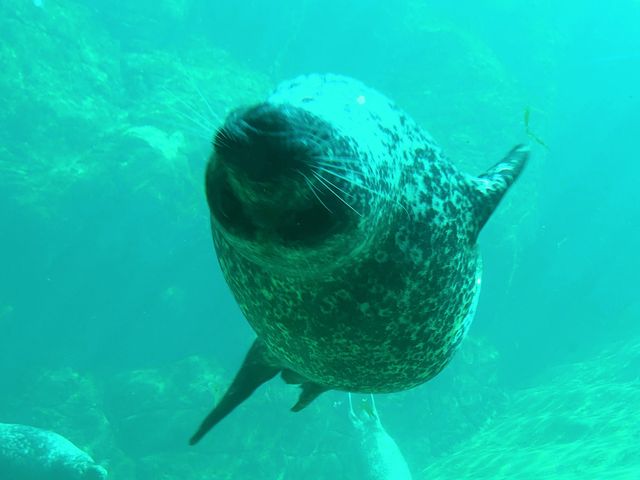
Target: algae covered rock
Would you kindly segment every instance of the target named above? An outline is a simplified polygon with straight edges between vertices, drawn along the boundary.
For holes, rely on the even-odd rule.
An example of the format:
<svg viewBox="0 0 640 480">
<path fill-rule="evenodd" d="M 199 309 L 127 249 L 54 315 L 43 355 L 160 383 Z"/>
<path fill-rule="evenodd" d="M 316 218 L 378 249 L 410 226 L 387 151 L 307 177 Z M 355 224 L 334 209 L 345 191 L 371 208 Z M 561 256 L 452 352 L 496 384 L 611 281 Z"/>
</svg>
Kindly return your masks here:
<svg viewBox="0 0 640 480">
<path fill-rule="evenodd" d="M 0 139 L 3 149 L 0 159 L 0 167 L 5 173 L 0 180 L 4 186 L 17 186 L 22 202 L 41 209 L 43 195 L 58 195 L 70 184 L 93 173 L 85 160 L 85 154 L 98 143 L 106 125 L 117 116 L 117 108 L 112 101 L 119 93 L 117 49 L 116 44 L 105 37 L 103 30 L 92 24 L 90 10 L 80 7 L 67 8 L 52 1 L 45 13 L 28 2 L 7 1 L 0 4 L 0 55 L 3 59 L 3 74 L 0 79 L 0 90 L 5 100 L 0 116 Z"/>
<path fill-rule="evenodd" d="M 479 480 L 504 480 L 518 478 L 552 478 L 562 480 L 589 478 L 634 479 L 640 469 L 640 420 L 637 413 L 640 409 L 640 384 L 637 368 L 640 349 L 640 337 L 627 342 L 614 345 L 589 360 L 554 368 L 532 386 L 511 393 L 504 410 L 467 440 L 457 445 L 440 458 L 434 458 L 423 472 L 423 479 L 452 479 L 471 478 Z"/>
<path fill-rule="evenodd" d="M 161 452 L 178 452 L 187 450 L 187 441 L 194 426 L 198 424 L 201 414 L 201 405 L 209 404 L 212 395 L 219 396 L 226 382 L 214 364 L 198 357 L 191 357 L 164 368 L 151 368 L 122 372 L 107 383 L 105 390 L 105 411 L 112 427 L 117 443 L 129 456 L 140 457 Z"/>
<path fill-rule="evenodd" d="M 500 358 L 494 346 L 485 338 L 469 335 L 463 343 L 460 350 L 440 376 L 431 383 L 414 390 L 386 396 L 377 396 L 376 401 L 385 421 L 385 427 L 397 441 L 410 466 L 419 466 L 423 464 L 425 456 L 437 456 L 463 442 L 480 430 L 484 425 L 491 422 L 504 407 L 506 399 L 504 388 L 500 386 L 497 374 Z"/>
<path fill-rule="evenodd" d="M 5 104 L 0 114 L 0 168 L 3 172 L 0 185 L 19 207 L 26 206 L 44 216 L 59 218 L 65 200 L 84 195 L 86 191 L 99 192 L 98 198 L 143 191 L 152 199 L 164 201 L 170 206 L 182 199 L 192 207 L 199 190 L 201 171 L 196 169 L 192 183 L 189 157 L 206 156 L 191 135 L 185 143 L 185 130 L 198 129 L 197 138 L 206 150 L 215 125 L 202 123 L 202 116 L 214 111 L 216 117 L 224 117 L 227 109 L 238 103 L 247 103 L 255 91 L 266 89 L 266 77 L 247 70 L 223 51 L 186 36 L 184 41 L 193 43 L 181 57 L 148 44 L 141 50 L 125 50 L 127 43 L 117 36 L 101 6 L 110 14 L 122 14 L 134 23 L 120 22 L 142 31 L 134 20 L 143 18 L 155 26 L 161 18 L 165 25 L 172 25 L 188 11 L 187 1 L 143 2 L 132 4 L 99 3 L 91 7 L 69 2 L 47 2 L 43 8 L 37 8 L 29 2 L 10 0 L 0 4 L 0 55 L 3 59 L 3 74 L 0 79 L 0 91 L 4 92 Z M 163 194 L 163 187 L 174 190 Z"/>
</svg>

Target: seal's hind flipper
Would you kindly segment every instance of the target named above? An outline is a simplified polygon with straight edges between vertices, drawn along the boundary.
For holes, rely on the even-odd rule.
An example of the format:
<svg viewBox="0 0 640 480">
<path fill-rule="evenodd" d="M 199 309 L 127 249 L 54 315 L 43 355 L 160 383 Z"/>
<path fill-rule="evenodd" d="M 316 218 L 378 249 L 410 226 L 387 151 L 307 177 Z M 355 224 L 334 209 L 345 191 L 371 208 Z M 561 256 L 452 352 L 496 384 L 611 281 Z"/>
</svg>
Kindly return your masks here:
<svg viewBox="0 0 640 480">
<path fill-rule="evenodd" d="M 517 145 L 499 162 L 486 172 L 478 177 L 473 179 L 473 184 L 475 195 L 473 200 L 474 206 L 474 217 L 477 223 L 474 233 L 473 241 L 495 209 L 508 189 L 518 177 L 524 168 L 528 159 L 530 151 L 529 147 L 525 145 Z"/>
<path fill-rule="evenodd" d="M 281 378 L 288 384 L 299 384 L 302 390 L 297 403 L 290 410 L 294 412 L 297 412 L 303 409 L 307 406 L 321 394 L 330 389 L 326 387 L 311 381 L 293 370 L 287 369 L 282 369 Z"/>
<path fill-rule="evenodd" d="M 270 364 L 267 357 L 266 349 L 262 342 L 256 339 L 248 352 L 242 365 L 230 386 L 220 401 L 211 412 L 204 420 L 198 430 L 191 438 L 189 444 L 193 445 L 200 441 L 204 435 L 216 425 L 221 420 L 245 400 L 262 384 L 274 377 L 281 369 Z"/>
<path fill-rule="evenodd" d="M 313 382 L 308 381 L 301 384 L 301 392 L 299 398 L 297 402 L 291 409 L 291 411 L 296 412 L 300 411 L 306 407 L 321 394 L 330 389 L 328 388 Z"/>
</svg>

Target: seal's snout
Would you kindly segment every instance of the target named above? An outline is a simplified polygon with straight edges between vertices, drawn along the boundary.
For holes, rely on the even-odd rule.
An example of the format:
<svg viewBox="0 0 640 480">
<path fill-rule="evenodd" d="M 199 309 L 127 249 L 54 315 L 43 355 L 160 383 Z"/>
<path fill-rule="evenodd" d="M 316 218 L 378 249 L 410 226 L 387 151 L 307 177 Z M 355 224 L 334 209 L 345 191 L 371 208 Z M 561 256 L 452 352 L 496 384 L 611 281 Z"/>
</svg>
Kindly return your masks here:
<svg viewBox="0 0 640 480">
<path fill-rule="evenodd" d="M 322 177 L 320 163 L 328 161 L 329 155 L 337 154 L 346 157 L 350 154 L 331 126 L 320 117 L 302 108 L 289 104 L 277 104 L 266 102 L 244 109 L 236 110 L 229 115 L 223 127 L 216 132 L 213 154 L 208 162 L 205 181 L 207 197 L 212 216 L 220 230 L 241 241 L 258 242 L 262 245 L 310 246 L 318 244 L 330 236 L 345 230 L 350 224 L 349 201 L 343 197 L 345 190 L 341 185 L 341 170 L 330 177 Z"/>
<path fill-rule="evenodd" d="M 299 122 L 297 112 L 290 109 L 265 103 L 232 113 L 225 124 L 216 134 L 214 144 L 216 156 L 226 165 L 245 174 L 253 181 L 268 181 L 295 170 L 302 162 L 306 153 L 304 146 L 294 140 L 296 136 L 296 128 Z"/>
</svg>

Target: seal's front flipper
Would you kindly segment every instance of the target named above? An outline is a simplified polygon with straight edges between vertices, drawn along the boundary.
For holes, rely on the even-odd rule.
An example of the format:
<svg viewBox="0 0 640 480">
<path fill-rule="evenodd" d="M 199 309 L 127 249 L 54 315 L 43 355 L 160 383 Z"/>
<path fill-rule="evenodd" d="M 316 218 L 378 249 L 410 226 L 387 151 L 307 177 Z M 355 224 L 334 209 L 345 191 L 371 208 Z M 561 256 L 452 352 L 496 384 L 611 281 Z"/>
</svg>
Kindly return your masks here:
<svg viewBox="0 0 640 480">
<path fill-rule="evenodd" d="M 499 162 L 486 172 L 472 181 L 474 194 L 473 198 L 474 214 L 476 225 L 473 234 L 473 241 L 495 209 L 508 189 L 518 177 L 526 165 L 530 151 L 529 147 L 525 145 L 517 145 Z"/>
<path fill-rule="evenodd" d="M 198 430 L 189 441 L 190 445 L 196 444 L 210 430 L 221 420 L 245 400 L 262 384 L 274 377 L 281 369 L 270 364 L 268 360 L 266 349 L 263 343 L 256 339 L 249 351 L 241 367 L 232 383 L 220 401 L 202 423 Z"/>
</svg>

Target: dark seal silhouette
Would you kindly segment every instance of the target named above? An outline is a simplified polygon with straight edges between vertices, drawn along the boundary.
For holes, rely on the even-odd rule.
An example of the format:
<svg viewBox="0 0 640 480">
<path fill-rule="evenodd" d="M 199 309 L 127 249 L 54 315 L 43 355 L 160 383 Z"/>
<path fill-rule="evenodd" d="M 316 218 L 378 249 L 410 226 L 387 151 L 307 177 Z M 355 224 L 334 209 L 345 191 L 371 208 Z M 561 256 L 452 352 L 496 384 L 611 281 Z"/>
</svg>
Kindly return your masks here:
<svg viewBox="0 0 640 480">
<path fill-rule="evenodd" d="M 231 113 L 214 138 L 214 149 L 206 170 L 206 186 L 214 243 L 222 270 L 243 314 L 258 335 L 231 386 L 191 440 L 193 444 L 262 384 L 279 373 L 287 383 L 301 384 L 302 391 L 293 411 L 302 409 L 322 392 L 331 389 L 368 393 L 401 391 L 421 384 L 440 372 L 456 351 L 472 320 L 480 287 L 481 268 L 476 240 L 481 229 L 526 163 L 529 149 L 518 145 L 489 171 L 475 178 L 459 171 L 446 159 L 430 136 L 383 95 L 350 78 L 333 75 L 307 75 L 284 83 L 263 103 Z"/>
</svg>

